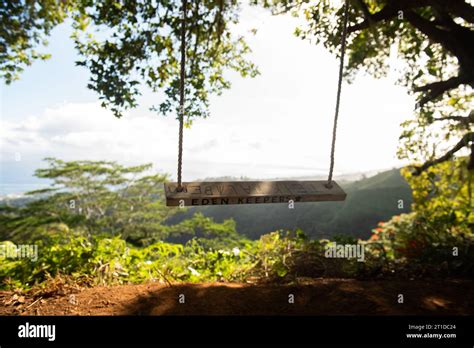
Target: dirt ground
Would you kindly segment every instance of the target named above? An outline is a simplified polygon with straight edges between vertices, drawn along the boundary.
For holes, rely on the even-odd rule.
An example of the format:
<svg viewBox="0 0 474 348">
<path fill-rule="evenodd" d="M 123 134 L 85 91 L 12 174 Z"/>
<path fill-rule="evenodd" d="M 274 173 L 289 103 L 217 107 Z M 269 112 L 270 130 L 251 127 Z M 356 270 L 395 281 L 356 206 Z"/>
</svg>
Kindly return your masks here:
<svg viewBox="0 0 474 348">
<path fill-rule="evenodd" d="M 388 280 L 366 281 L 350 279 L 307 279 L 299 281 L 297 285 L 256 285 L 231 283 L 176 284 L 172 286 L 156 283 L 87 288 L 58 294 L 45 293 L 32 295 L 4 291 L 0 293 L 0 315 L 186 315 L 463 315 L 474 314 L 474 280 Z M 399 294 L 403 295 L 404 303 L 398 303 Z M 294 303 L 289 303 L 290 294 L 294 295 Z M 180 294 L 184 294 L 184 303 L 180 303 Z"/>
</svg>

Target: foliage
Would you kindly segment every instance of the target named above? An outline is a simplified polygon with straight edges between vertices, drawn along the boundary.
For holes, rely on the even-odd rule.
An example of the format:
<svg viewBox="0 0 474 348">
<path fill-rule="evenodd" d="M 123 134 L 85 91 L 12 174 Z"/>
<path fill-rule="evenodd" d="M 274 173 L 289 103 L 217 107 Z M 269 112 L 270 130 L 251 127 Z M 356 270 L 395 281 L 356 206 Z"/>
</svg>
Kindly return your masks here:
<svg viewBox="0 0 474 348">
<path fill-rule="evenodd" d="M 50 223 L 63 223 L 70 227 L 85 230 L 88 234 L 106 233 L 112 235 L 118 235 L 135 240 L 145 240 L 149 238 L 165 238 L 169 230 L 161 223 L 178 210 L 167 208 L 164 204 L 163 184 L 168 176 L 159 174 L 150 174 L 151 164 L 126 167 L 113 162 L 101 161 L 77 161 L 67 162 L 52 158 L 47 158 L 48 167 L 35 171 L 37 177 L 51 180 L 51 187 L 44 189 L 30 192 L 29 195 L 40 194 L 44 198 L 30 202 L 26 207 L 15 209 L 3 206 L 0 216 L 0 231 L 7 239 L 32 241 L 42 238 L 41 227 Z"/>
<path fill-rule="evenodd" d="M 288 273 L 291 267 L 290 260 L 293 253 L 302 247 L 302 243 L 304 240 L 303 234 L 298 230 L 295 238 L 289 238 L 289 233 L 285 236 L 279 231 L 262 236 L 257 243 L 256 248 L 256 257 L 262 273 L 266 277 L 285 277 Z"/>
<path fill-rule="evenodd" d="M 37 52 L 37 46 L 47 44 L 47 38 L 54 27 L 63 22 L 68 12 L 72 7 L 73 1 L 69 0 L 43 0 L 39 1 L 25 0 L 9 0 L 0 2 L 0 76 L 8 84 L 19 78 L 19 74 L 36 59 L 47 59 L 51 55 L 44 53 Z"/>
<path fill-rule="evenodd" d="M 381 223 L 373 232 L 369 242 L 380 244 L 383 248 L 383 255 L 389 263 L 401 265 L 411 274 L 416 273 L 420 275 L 427 272 L 431 274 L 474 274 L 474 208 L 472 187 L 474 183 L 472 173 L 466 169 L 467 158 L 460 158 L 447 162 L 441 163 L 428 169 L 419 175 L 415 175 L 407 168 L 401 170 L 413 189 L 413 212 L 394 217 L 385 223 Z"/>
<path fill-rule="evenodd" d="M 418 176 L 412 174 L 408 169 L 404 169 L 403 173 L 413 189 L 413 199 L 414 197 L 413 209 L 417 212 L 419 216 L 432 221 L 438 221 L 446 225 L 455 228 L 459 226 L 463 228 L 474 229 L 474 172 L 466 170 L 466 163 L 468 159 L 466 157 L 442 163 L 429 169 Z"/>
<path fill-rule="evenodd" d="M 415 213 L 410 213 L 394 217 L 386 223 L 380 223 L 379 227 L 373 230 L 373 235 L 370 239 L 372 243 L 377 243 L 383 247 L 384 257 L 392 270 L 412 276 L 451 276 L 455 275 L 472 276 L 474 272 L 474 230 L 466 226 L 453 226 L 442 219 L 428 219 Z"/>
<path fill-rule="evenodd" d="M 201 240 L 201 244 L 207 248 L 217 248 L 228 247 L 226 248 L 238 247 L 242 245 L 242 241 L 246 241 L 247 239 L 237 233 L 235 220 L 231 219 L 227 219 L 220 223 L 215 223 L 214 219 L 203 215 L 200 212 L 193 214 L 191 218 L 188 218 L 177 224 L 171 225 L 170 224 L 167 241 L 176 242 L 183 244 L 194 238 L 198 238 Z"/>
<path fill-rule="evenodd" d="M 39 248 L 39 257 L 37 261 L 25 259 L 3 259 L 0 268 L 0 281 L 3 287 L 15 287 L 26 288 L 41 284 L 51 277 L 60 276 L 68 276 L 79 282 L 86 282 L 90 285 L 99 284 L 111 284 L 138 283 L 146 281 L 159 280 L 168 282 L 174 281 L 231 280 L 241 277 L 239 253 L 235 251 L 205 249 L 197 239 L 190 240 L 186 245 L 169 243 L 159 241 L 145 247 L 136 247 L 129 244 L 119 236 L 113 237 L 95 235 L 87 237 L 68 228 L 64 225 L 59 228 L 62 232 L 51 237 L 47 243 L 36 241 Z M 58 228 L 52 225 L 47 228 L 53 230 Z M 1 242 L 12 246 L 12 242 Z"/>
<path fill-rule="evenodd" d="M 111 108 L 116 116 L 120 117 L 125 109 L 136 106 L 136 99 L 140 92 L 139 85 L 143 83 L 154 91 L 163 90 L 167 97 L 160 105 L 152 107 L 163 114 L 178 112 L 179 84 L 179 56 L 182 10 L 182 1 L 169 1 L 153 2 L 141 0 L 133 1 L 87 1 L 76 17 L 76 27 L 75 41 L 78 49 L 84 59 L 77 63 L 88 67 L 92 75 L 89 87 L 97 92 L 105 105 Z M 257 72 L 255 66 L 243 57 L 251 51 L 241 36 L 234 36 L 230 30 L 232 25 L 238 22 L 238 1 L 189 1 L 186 11 L 187 22 L 186 33 L 186 80 L 185 91 L 186 97 L 185 114 L 189 122 L 193 117 L 207 116 L 208 99 L 210 93 L 218 93 L 222 90 L 230 87 L 229 81 L 225 79 L 223 73 L 226 68 L 234 70 L 244 76 L 255 76 Z"/>
<path fill-rule="evenodd" d="M 0 288 L 27 288 L 45 285 L 51 277 L 64 277 L 84 285 L 139 283 L 147 281 L 158 281 L 170 284 L 178 282 L 233 281 L 280 281 L 289 282 L 306 277 L 350 277 L 363 278 L 381 276 L 413 277 L 420 276 L 472 275 L 474 263 L 474 235 L 467 230 L 454 234 L 441 229 L 435 233 L 417 220 L 415 213 L 398 216 L 374 229 L 372 238 L 367 241 L 339 238 L 335 241 L 325 240 L 309 240 L 301 230 L 291 231 L 277 231 L 264 235 L 257 241 L 242 240 L 240 246 L 216 248 L 207 246 L 204 238 L 189 239 L 184 245 L 159 241 L 143 247 L 138 247 L 128 243 L 119 236 L 94 235 L 86 236 L 63 225 L 53 224 L 45 227 L 50 237 L 36 242 L 39 247 L 39 257 L 36 262 L 26 259 L 3 259 L 0 265 Z M 355 259 L 325 257 L 325 248 L 339 243 L 360 244 L 365 250 L 365 262 L 359 262 Z M 452 256 L 452 246 L 459 247 L 459 256 Z M 0 244 L 13 246 L 13 242 L 5 241 Z"/>
<path fill-rule="evenodd" d="M 48 55 L 36 53 L 35 46 L 43 42 L 55 26 L 70 18 L 74 29 L 73 40 L 82 59 L 76 63 L 89 69 L 91 76 L 88 87 L 98 93 L 104 107 L 110 108 L 116 117 L 121 117 L 126 109 L 136 107 L 139 95 L 147 88 L 165 95 L 164 100 L 151 108 L 161 114 L 178 113 L 179 83 L 179 59 L 182 7 L 182 0 L 153 1 L 141 0 L 99 0 L 67 0 L 17 1 L 2 2 L 0 9 L 2 21 L 0 36 L 0 68 L 7 83 L 17 78 L 25 65 L 30 65 L 34 59 L 46 59 Z M 206 117 L 208 113 L 209 94 L 220 94 L 222 90 L 230 87 L 230 83 L 224 76 L 225 70 L 230 69 L 244 76 L 256 76 L 259 72 L 252 63 L 244 58 L 251 51 L 243 37 L 234 35 L 230 30 L 239 20 L 239 5 L 237 1 L 214 0 L 210 1 L 188 1 L 186 35 L 186 96 L 185 115 L 189 125 L 194 117 Z"/>
<path fill-rule="evenodd" d="M 243 280 L 253 268 L 256 262 L 256 256 L 249 252 L 260 247 L 253 242 L 242 240 L 242 249 L 236 248 L 214 249 L 206 246 L 204 239 L 194 238 L 183 245 L 159 241 L 144 247 L 137 247 L 129 244 L 119 236 L 113 237 L 102 235 L 85 236 L 81 233 L 70 229 L 64 225 L 53 224 L 46 227 L 50 238 L 37 241 L 39 256 L 37 260 L 3 258 L 0 267 L 0 281 L 3 287 L 14 287 L 26 288 L 41 284 L 51 277 L 60 276 L 67 276 L 79 281 L 86 282 L 91 285 L 100 284 L 140 283 L 146 281 L 158 280 L 168 282 L 186 281 L 190 282 L 207 281 L 225 281 Z M 11 241 L 3 241 L 2 245 L 16 246 Z"/>
<path fill-rule="evenodd" d="M 229 281 L 266 280 L 274 281 L 278 279 L 288 281 L 298 276 L 309 275 L 305 272 L 323 271 L 321 267 L 316 269 L 311 266 L 322 265 L 324 257 L 323 247 L 325 242 L 309 241 L 300 229 L 293 232 L 276 231 L 263 236 L 257 241 L 242 240 L 239 247 L 224 246 L 220 248 L 208 247 L 204 238 L 194 238 L 183 244 L 177 244 L 159 241 L 144 247 L 137 247 L 129 244 L 119 236 L 111 237 L 104 235 L 85 236 L 80 232 L 75 231 L 62 224 L 53 224 L 44 227 L 49 237 L 36 242 L 38 246 L 38 257 L 36 261 L 25 259 L 4 258 L 0 266 L 0 283 L 2 288 L 29 288 L 44 284 L 48 279 L 60 276 L 68 277 L 74 281 L 88 285 L 109 284 L 140 283 L 146 281 L 176 282 Z M 3 241 L 2 245 L 16 246 L 11 241 Z M 309 265 L 311 269 L 303 268 Z"/>
<path fill-rule="evenodd" d="M 452 259 L 452 249 L 456 247 L 459 251 L 458 264 L 470 264 L 462 261 L 467 253 L 473 254 L 474 232 L 474 195 L 473 191 L 474 181 L 473 172 L 466 169 L 467 158 L 459 158 L 430 168 L 419 176 L 415 176 L 405 168 L 404 173 L 413 188 L 414 202 L 413 207 L 416 212 L 413 229 L 416 239 L 412 241 L 413 249 L 422 249 L 423 251 L 418 259 L 427 261 L 443 262 L 443 255 L 447 260 Z"/>
</svg>

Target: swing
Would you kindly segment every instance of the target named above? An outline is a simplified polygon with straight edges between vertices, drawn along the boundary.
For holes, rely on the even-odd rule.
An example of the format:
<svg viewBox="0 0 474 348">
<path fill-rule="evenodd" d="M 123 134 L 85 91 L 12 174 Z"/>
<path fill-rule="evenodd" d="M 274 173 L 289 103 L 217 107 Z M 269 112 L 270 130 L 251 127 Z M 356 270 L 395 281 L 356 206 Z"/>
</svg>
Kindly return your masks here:
<svg viewBox="0 0 474 348">
<path fill-rule="evenodd" d="M 335 159 L 335 152 L 336 134 L 341 92 L 344 58 L 347 32 L 348 12 L 348 0 L 345 1 L 344 10 L 343 28 L 341 40 L 341 49 L 338 84 L 331 148 L 329 176 L 327 180 L 309 181 L 236 181 L 214 182 L 182 182 L 182 159 L 183 137 L 184 102 L 185 60 L 185 38 L 186 6 L 187 0 L 183 0 L 183 14 L 181 30 L 180 103 L 179 128 L 178 171 L 178 182 L 169 182 L 164 184 L 165 193 L 167 206 L 189 206 L 212 205 L 247 204 L 274 203 L 303 202 L 334 201 L 344 201 L 347 193 L 332 179 Z"/>
</svg>

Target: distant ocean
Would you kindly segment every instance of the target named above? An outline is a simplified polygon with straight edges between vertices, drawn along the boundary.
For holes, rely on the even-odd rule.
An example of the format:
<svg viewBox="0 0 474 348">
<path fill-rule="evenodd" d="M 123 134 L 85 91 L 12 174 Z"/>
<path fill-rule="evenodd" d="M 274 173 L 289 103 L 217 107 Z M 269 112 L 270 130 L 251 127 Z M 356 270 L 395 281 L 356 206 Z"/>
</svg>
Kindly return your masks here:
<svg viewBox="0 0 474 348">
<path fill-rule="evenodd" d="M 37 183 L 25 184 L 24 183 L 18 184 L 11 183 L 3 184 L 4 183 L 0 184 L 0 198 L 20 196 L 27 192 L 39 189 L 48 187 L 50 185 L 46 184 L 41 184 Z"/>
</svg>

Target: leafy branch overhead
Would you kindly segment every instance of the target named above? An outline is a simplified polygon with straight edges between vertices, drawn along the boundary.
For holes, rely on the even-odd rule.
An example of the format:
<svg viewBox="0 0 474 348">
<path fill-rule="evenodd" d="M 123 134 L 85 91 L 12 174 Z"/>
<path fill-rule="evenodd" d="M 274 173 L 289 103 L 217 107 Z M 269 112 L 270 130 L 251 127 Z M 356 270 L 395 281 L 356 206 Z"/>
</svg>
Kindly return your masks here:
<svg viewBox="0 0 474 348">
<path fill-rule="evenodd" d="M 160 1 L 136 0 L 123 2 L 107 1 L 91 1 L 81 7 L 76 17 L 76 33 L 75 38 L 77 47 L 84 58 L 79 64 L 87 66 L 93 75 L 89 87 L 99 93 L 104 105 L 110 107 L 116 116 L 120 117 L 125 109 L 136 106 L 142 81 L 154 91 L 165 91 L 166 99 L 154 108 L 162 114 L 177 112 L 179 95 L 179 55 L 182 8 L 181 1 Z M 243 39 L 232 35 L 230 29 L 238 20 L 238 1 L 189 1 L 186 11 L 186 56 L 187 60 L 185 93 L 186 97 L 185 114 L 189 120 L 195 117 L 204 117 L 208 115 L 209 94 L 214 93 L 219 94 L 222 90 L 230 87 L 230 83 L 223 76 L 224 70 L 228 68 L 237 71 L 243 76 L 255 76 L 257 72 L 255 66 L 243 57 L 251 51 Z M 96 35 L 89 35 L 94 30 Z"/>
<path fill-rule="evenodd" d="M 36 2 L 18 0 L 0 11 L 2 18 L 17 15 L 2 27 L 1 41 L 8 52 L 4 55 L 0 54 L 0 64 L 3 76 L 8 83 L 14 80 L 26 65 L 30 65 L 34 59 L 39 58 L 33 48 L 50 34 L 50 30 L 68 16 L 72 18 L 74 29 L 73 39 L 81 57 L 77 64 L 87 67 L 91 76 L 88 87 L 98 93 L 104 107 L 110 108 L 116 117 L 121 117 L 126 110 L 137 106 L 139 95 L 147 88 L 159 93 L 159 101 L 151 108 L 161 114 L 177 113 L 179 90 L 179 42 L 182 13 L 182 2 L 178 0 L 159 1 L 137 0 L 118 1 L 74 0 L 65 1 L 47 0 Z M 226 69 L 234 70 L 244 76 L 257 76 L 256 66 L 244 58 L 250 50 L 243 37 L 231 34 L 231 27 L 238 22 L 239 5 L 237 1 L 214 0 L 210 1 L 189 1 L 187 7 L 186 54 L 187 58 L 186 75 L 186 97 L 185 114 L 189 123 L 194 117 L 208 117 L 209 96 L 230 87 L 230 82 L 223 76 Z M 33 23 L 31 28 L 24 24 Z"/>
<path fill-rule="evenodd" d="M 54 27 L 63 22 L 66 17 L 68 12 L 72 9 L 72 0 L 66 0 L 60 1 L 50 0 L 34 1 L 11 0 L 0 2 L 0 77 L 4 79 L 8 85 L 13 81 L 19 79 L 19 74 L 23 71 L 25 67 L 31 65 L 34 60 L 39 59 L 43 60 L 49 58 L 50 54 L 42 53 L 37 51 L 38 46 L 47 44 L 47 38 Z"/>
<path fill-rule="evenodd" d="M 438 163 L 437 159 L 446 160 L 453 154 L 452 149 L 427 149 L 441 142 L 448 145 L 450 138 L 455 138 L 455 149 L 460 144 L 462 148 L 468 148 L 472 134 L 473 119 L 469 116 L 472 110 L 474 78 L 474 6 L 463 0 L 349 0 L 350 8 L 348 46 L 348 61 L 346 65 L 346 78 L 352 78 L 359 70 L 364 70 L 376 77 L 386 76 L 390 69 L 396 68 L 402 71 L 400 82 L 409 88 L 411 92 L 417 96 L 416 120 L 405 123 L 406 128 L 401 138 L 400 157 L 409 159 L 416 162 L 423 161 Z M 296 29 L 296 36 L 322 43 L 335 54 L 339 54 L 343 2 L 329 1 L 308 2 L 304 0 L 285 1 L 279 0 L 255 1 L 271 9 L 276 14 L 291 12 L 297 16 L 303 15 L 306 24 Z M 394 67 L 389 66 L 394 51 L 403 63 Z M 442 133 L 427 128 L 434 123 L 440 124 L 440 119 L 443 124 Z M 440 137 L 429 144 L 423 143 L 435 133 Z M 418 172 L 427 169 L 431 165 L 419 165 Z M 434 158 L 437 152 L 444 152 L 438 158 Z M 474 153 L 471 151 L 471 163 L 474 163 Z M 416 152 L 420 158 L 412 158 Z"/>
</svg>

